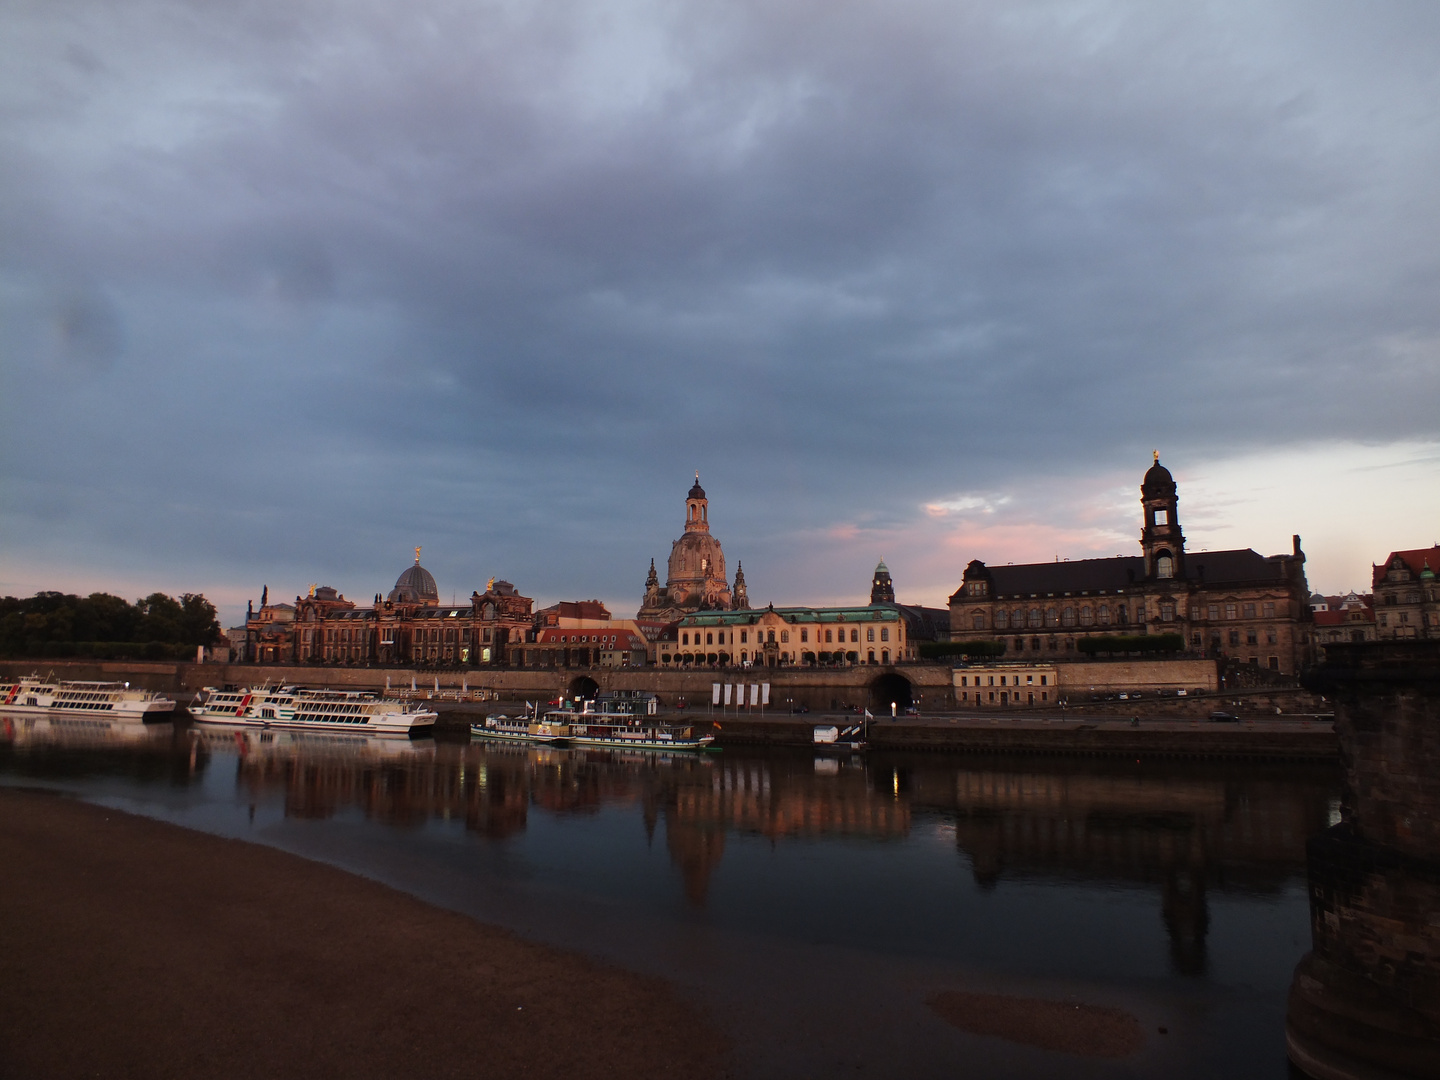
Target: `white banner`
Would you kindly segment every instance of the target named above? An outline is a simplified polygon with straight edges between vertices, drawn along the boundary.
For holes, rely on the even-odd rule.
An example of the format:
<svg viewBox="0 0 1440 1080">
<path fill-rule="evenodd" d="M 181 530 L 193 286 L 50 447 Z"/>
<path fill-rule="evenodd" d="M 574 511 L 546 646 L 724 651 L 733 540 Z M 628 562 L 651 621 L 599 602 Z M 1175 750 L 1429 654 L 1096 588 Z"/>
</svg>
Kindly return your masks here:
<svg viewBox="0 0 1440 1080">
<path fill-rule="evenodd" d="M 759 688 L 758 684 L 750 684 L 749 704 L 752 706 L 758 704 L 759 694 Z"/>
<path fill-rule="evenodd" d="M 770 700 L 770 692 L 771 684 L 767 683 L 761 684 L 762 694 L 762 705 L 768 705 Z"/>
<path fill-rule="evenodd" d="M 728 707 L 731 703 L 733 686 L 732 684 L 726 683 L 723 688 L 723 704 Z"/>
<path fill-rule="evenodd" d="M 712 683 L 712 705 L 720 703 L 721 691 L 721 684 L 717 683 Z"/>
</svg>

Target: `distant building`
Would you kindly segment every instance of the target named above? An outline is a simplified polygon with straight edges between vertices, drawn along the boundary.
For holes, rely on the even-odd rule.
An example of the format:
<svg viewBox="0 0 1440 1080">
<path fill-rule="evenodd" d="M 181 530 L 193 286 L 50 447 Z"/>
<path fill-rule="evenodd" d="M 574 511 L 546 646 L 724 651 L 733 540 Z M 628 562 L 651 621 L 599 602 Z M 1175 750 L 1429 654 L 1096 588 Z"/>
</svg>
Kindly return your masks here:
<svg viewBox="0 0 1440 1080">
<path fill-rule="evenodd" d="M 708 519 L 708 500 L 697 475 L 694 484 L 687 495 L 685 527 L 681 537 L 674 542 L 668 562 L 666 582 L 662 587 L 652 558 L 642 603 L 636 618 L 640 623 L 665 625 L 689 613 L 702 610 L 730 610 L 748 605 L 742 570 L 738 570 L 734 588 L 727 582 L 723 549 L 719 540 L 711 534 Z"/>
<path fill-rule="evenodd" d="M 976 559 L 965 568 L 962 584 L 950 598 L 950 636 L 953 641 L 994 639 L 1005 643 L 1007 657 L 1034 654 L 1050 659 L 1076 653 L 1078 641 L 1089 635 L 1178 634 L 1191 654 L 1226 657 L 1288 675 L 1297 674 L 1310 656 L 1313 625 L 1299 536 L 1294 536 L 1292 552 L 1267 557 L 1249 549 L 1202 552 L 1187 552 L 1179 520 L 1177 485 L 1157 456 L 1141 483 L 1142 521 L 1139 556 L 991 567 Z"/>
<path fill-rule="evenodd" d="M 1376 616 L 1376 636 L 1381 639 L 1440 637 L 1440 585 L 1435 577 L 1440 565 L 1440 544 L 1427 548 L 1391 552 L 1383 564 L 1372 567 L 1372 583 Z"/>
<path fill-rule="evenodd" d="M 1327 644 L 1372 641 L 1376 639 L 1376 621 L 1372 595 L 1360 595 L 1352 590 L 1349 594 L 1333 596 L 1312 595 L 1310 602 L 1314 626 L 1314 640 L 1321 653 Z"/>
</svg>

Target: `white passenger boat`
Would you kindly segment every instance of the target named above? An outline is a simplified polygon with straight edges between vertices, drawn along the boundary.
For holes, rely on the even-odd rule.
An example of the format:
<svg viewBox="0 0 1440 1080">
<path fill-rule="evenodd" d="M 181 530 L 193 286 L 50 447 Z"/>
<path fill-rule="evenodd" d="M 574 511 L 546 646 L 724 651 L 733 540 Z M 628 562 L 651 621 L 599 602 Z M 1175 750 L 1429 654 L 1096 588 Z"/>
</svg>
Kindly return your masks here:
<svg viewBox="0 0 1440 1080">
<path fill-rule="evenodd" d="M 175 706 L 174 701 L 161 695 L 118 682 L 53 680 L 32 677 L 0 682 L 0 708 L 7 712 L 23 714 L 70 714 L 103 715 L 114 718 L 137 720 L 172 712 Z"/>
<path fill-rule="evenodd" d="M 202 721 L 220 721 L 232 724 L 262 727 L 279 718 L 282 709 L 292 711 L 297 688 L 281 686 L 274 687 L 264 686 L 259 688 L 249 687 L 203 688 L 203 700 L 200 696 L 188 707 L 193 718 Z"/>
<path fill-rule="evenodd" d="M 206 689 L 204 700 L 190 707 L 196 722 L 321 731 L 345 731 L 357 733 L 411 734 L 432 729 L 439 715 L 416 703 L 383 698 L 369 692 L 301 689 L 292 687 Z"/>
</svg>

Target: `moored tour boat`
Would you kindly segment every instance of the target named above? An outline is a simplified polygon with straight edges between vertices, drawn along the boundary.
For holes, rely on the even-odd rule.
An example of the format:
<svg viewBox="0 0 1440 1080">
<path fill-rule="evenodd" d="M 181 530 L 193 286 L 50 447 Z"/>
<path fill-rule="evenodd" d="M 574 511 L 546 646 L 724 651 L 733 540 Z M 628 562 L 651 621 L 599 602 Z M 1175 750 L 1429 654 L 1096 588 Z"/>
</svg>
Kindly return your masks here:
<svg viewBox="0 0 1440 1080">
<path fill-rule="evenodd" d="M 323 731 L 348 731 L 357 733 L 410 734 L 432 728 L 439 716 L 419 704 L 383 698 L 369 692 L 299 689 L 293 687 L 206 689 L 204 700 L 190 707 L 197 722 Z"/>
<path fill-rule="evenodd" d="M 161 695 L 118 682 L 59 680 L 32 677 L 0 682 L 0 710 L 17 713 L 105 715 L 112 718 L 138 720 L 172 712 L 175 706 L 174 701 Z"/>
<path fill-rule="evenodd" d="M 714 741 L 713 735 L 697 735 L 693 726 L 663 723 L 647 717 L 585 713 L 566 714 L 570 734 L 568 741 L 573 745 L 668 751 L 707 749 Z"/>
<path fill-rule="evenodd" d="M 530 715 L 511 717 L 502 714 L 486 716 L 482 723 L 471 724 L 470 729 L 472 736 L 489 739 L 546 744 L 562 742 L 568 740 L 569 730 L 565 723 L 554 721 L 550 715 L 540 718 Z"/>
</svg>

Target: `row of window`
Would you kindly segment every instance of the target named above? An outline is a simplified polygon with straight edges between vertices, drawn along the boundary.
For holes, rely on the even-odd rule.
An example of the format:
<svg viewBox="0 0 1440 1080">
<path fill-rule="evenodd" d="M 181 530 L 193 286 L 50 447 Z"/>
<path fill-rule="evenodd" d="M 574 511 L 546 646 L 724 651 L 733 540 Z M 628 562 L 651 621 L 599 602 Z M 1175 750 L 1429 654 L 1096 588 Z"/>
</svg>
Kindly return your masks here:
<svg viewBox="0 0 1440 1080">
<path fill-rule="evenodd" d="M 1090 626 L 1127 626 L 1129 621 L 1129 607 L 1118 605 L 1113 609 L 1108 605 L 1069 607 L 1062 608 L 998 609 L 993 612 L 994 629 Z M 1257 617 L 1257 603 L 1223 604 L 1225 620 L 1234 620 L 1238 618 L 1253 619 Z M 1190 619 L 1197 622 L 1205 618 L 1212 622 L 1220 620 L 1222 605 L 1212 604 L 1203 609 L 1197 605 L 1190 608 Z M 1176 618 L 1176 604 L 1166 601 L 1158 603 L 1158 616 L 1161 622 L 1174 622 Z M 1276 613 L 1275 602 L 1264 602 L 1259 605 L 1260 617 L 1274 618 Z M 985 612 L 972 612 L 972 629 L 985 629 Z M 1137 624 L 1146 620 L 1146 605 L 1142 602 L 1135 605 L 1134 614 Z"/>
<path fill-rule="evenodd" d="M 354 630 L 344 629 L 340 630 L 324 629 L 322 641 L 329 644 L 344 644 L 364 642 L 368 637 L 368 631 L 358 628 Z M 413 640 L 418 643 L 427 642 L 439 643 L 442 639 L 442 631 L 438 628 L 420 628 L 413 631 Z M 454 627 L 443 630 L 443 641 L 452 644 L 457 641 L 457 631 Z M 471 628 L 463 627 L 458 629 L 458 641 L 468 643 L 471 639 Z M 306 629 L 303 633 L 303 641 L 308 644 L 314 641 L 314 631 Z M 492 639 L 492 630 L 485 629 L 482 636 L 484 642 L 489 643 Z M 392 635 L 383 638 L 381 644 L 393 644 L 393 631 L 387 631 Z M 495 641 L 501 641 L 506 631 L 496 630 L 494 634 Z"/>
<path fill-rule="evenodd" d="M 704 645 L 727 645 L 725 631 L 709 631 L 704 634 Z M 845 642 L 845 628 L 836 630 L 825 629 L 822 643 L 833 643 L 837 640 Z M 776 630 L 756 631 L 756 643 L 767 641 L 774 644 L 777 640 Z M 890 641 L 890 627 L 879 627 L 879 639 L 882 643 Z M 866 642 L 876 642 L 876 627 L 866 627 Z M 800 628 L 798 640 L 802 643 L 810 642 L 808 628 Z M 779 643 L 790 643 L 790 631 L 782 629 L 779 633 Z M 681 632 L 681 645 L 692 645 L 691 632 Z M 856 643 L 860 642 L 859 629 L 851 627 L 849 640 Z M 748 631 L 742 629 L 739 633 L 739 644 L 748 644 Z M 700 631 L 694 631 L 693 644 L 698 645 L 702 644 Z M 736 644 L 735 632 L 731 630 L 728 644 Z M 821 633 L 817 628 L 816 643 L 821 643 Z"/>
<path fill-rule="evenodd" d="M 672 654 L 664 653 L 659 657 L 662 664 L 675 663 L 679 664 L 694 663 L 729 664 L 733 658 L 727 653 L 678 653 Z M 804 662 L 835 663 L 843 662 L 860 663 L 859 652 L 831 652 L 822 651 L 816 654 L 807 650 L 799 656 Z M 756 652 L 753 656 L 747 651 L 741 650 L 736 661 L 742 664 L 763 661 L 762 653 Z M 796 654 L 792 652 L 781 652 L 778 657 L 782 663 L 796 663 Z M 884 665 L 892 663 L 890 650 L 882 648 L 878 662 Z M 877 664 L 876 650 L 867 650 L 865 663 Z"/>
<path fill-rule="evenodd" d="M 1006 691 L 982 691 L 976 690 L 974 694 L 973 704 L 982 704 L 982 693 L 988 693 L 988 703 L 1004 705 L 1012 703 L 1021 704 L 1021 691 L 1016 690 Z M 1037 694 L 1029 690 L 1027 704 L 1048 703 L 1048 691 L 1041 691 Z M 963 704 L 971 703 L 970 691 L 961 691 L 960 699 Z"/>
<path fill-rule="evenodd" d="M 1429 626 L 1440 626 L 1440 612 L 1430 612 L 1427 619 L 1418 619 L 1417 623 L 1428 621 Z M 1410 612 L 1398 612 L 1395 626 L 1411 624 Z M 1389 626 L 1388 613 L 1378 613 L 1378 626 Z"/>
<path fill-rule="evenodd" d="M 991 674 L 982 676 L 978 674 L 973 676 L 973 686 L 982 686 L 982 678 L 986 680 L 985 685 L 995 686 L 997 676 Z M 1010 685 L 1019 686 L 1021 676 L 1017 674 L 1009 676 L 1003 674 L 998 676 L 1000 686 L 1005 686 L 1007 677 L 1013 680 Z M 965 687 L 970 685 L 971 676 L 961 675 L 961 686 Z M 1048 675 L 1042 673 L 1039 677 L 1039 685 L 1043 686 L 1048 685 Z M 1025 679 L 1026 685 L 1034 685 L 1035 674 L 1026 674 Z"/>
</svg>

